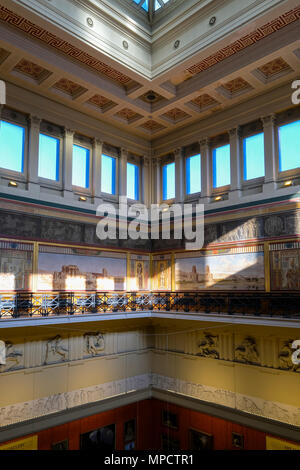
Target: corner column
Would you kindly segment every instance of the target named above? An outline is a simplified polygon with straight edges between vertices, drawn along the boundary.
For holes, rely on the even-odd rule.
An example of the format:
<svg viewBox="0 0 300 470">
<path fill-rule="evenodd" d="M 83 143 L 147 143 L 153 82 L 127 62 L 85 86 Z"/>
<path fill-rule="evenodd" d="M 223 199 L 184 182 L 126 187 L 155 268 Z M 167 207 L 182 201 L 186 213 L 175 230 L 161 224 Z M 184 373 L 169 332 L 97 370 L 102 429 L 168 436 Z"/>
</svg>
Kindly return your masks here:
<svg viewBox="0 0 300 470">
<path fill-rule="evenodd" d="M 127 196 L 127 162 L 128 152 L 125 148 L 121 148 L 121 152 L 119 160 L 118 175 L 118 180 L 119 196 Z"/>
<path fill-rule="evenodd" d="M 28 165 L 27 169 L 28 181 L 28 189 L 31 194 L 37 195 L 40 191 L 40 187 L 38 181 L 38 176 L 39 154 L 39 139 L 41 118 L 34 116 L 29 116 L 29 134 L 28 157 Z"/>
<path fill-rule="evenodd" d="M 142 160 L 141 191 L 141 199 L 146 206 L 146 207 L 150 207 L 151 203 L 151 186 L 152 182 L 151 167 L 151 160 L 148 156 L 144 156 Z"/>
<path fill-rule="evenodd" d="M 229 129 L 230 147 L 230 168 L 231 180 L 230 185 L 229 200 L 236 200 L 241 197 L 241 158 L 242 154 L 241 149 L 241 131 L 239 126 L 230 130 Z"/>
<path fill-rule="evenodd" d="M 182 203 L 184 200 L 184 163 L 183 148 L 178 148 L 174 151 L 175 163 L 175 203 Z"/>
<path fill-rule="evenodd" d="M 278 171 L 278 163 L 276 159 L 276 135 L 275 128 L 276 118 L 274 114 L 272 114 L 261 118 L 263 123 L 264 135 L 264 146 L 265 168 L 265 182 L 263 186 L 263 193 L 272 193 L 276 188 L 276 182 Z"/>
<path fill-rule="evenodd" d="M 199 202 L 203 204 L 206 204 L 210 202 L 212 191 L 212 162 L 210 152 L 210 142 L 209 138 L 205 138 L 199 141 L 200 146 L 201 162 L 201 196 Z"/>
<path fill-rule="evenodd" d="M 97 206 L 102 202 L 101 195 L 101 161 L 103 145 L 103 142 L 97 139 L 93 139 L 92 158 L 92 191 L 93 201 Z"/>
<path fill-rule="evenodd" d="M 64 145 L 63 147 L 64 151 L 63 158 L 63 196 L 67 198 L 72 198 L 72 166 L 73 146 L 73 142 L 75 131 L 70 129 L 65 129 L 64 136 Z"/>
</svg>

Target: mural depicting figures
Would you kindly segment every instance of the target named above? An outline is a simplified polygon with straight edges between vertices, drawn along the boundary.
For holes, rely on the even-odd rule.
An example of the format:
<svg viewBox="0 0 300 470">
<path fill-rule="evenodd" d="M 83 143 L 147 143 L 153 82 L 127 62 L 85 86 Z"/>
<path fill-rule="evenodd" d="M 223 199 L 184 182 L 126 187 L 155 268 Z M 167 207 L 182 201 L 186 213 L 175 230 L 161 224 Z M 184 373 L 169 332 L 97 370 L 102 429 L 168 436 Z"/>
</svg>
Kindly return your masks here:
<svg viewBox="0 0 300 470">
<path fill-rule="evenodd" d="M 153 290 L 171 290 L 171 255 L 161 255 L 159 256 L 153 256 Z"/>
<path fill-rule="evenodd" d="M 130 290 L 136 291 L 143 290 L 150 290 L 150 267 L 149 256 L 135 255 L 130 255 L 130 275 L 129 286 Z"/>
<path fill-rule="evenodd" d="M 265 283 L 264 268 L 264 254 L 262 251 L 243 253 L 237 253 L 230 249 L 226 250 L 217 250 L 212 256 L 211 252 L 199 254 L 199 257 L 184 257 L 181 255 L 176 256 L 175 270 L 176 290 L 196 290 L 209 289 L 232 290 L 264 290 Z"/>
<path fill-rule="evenodd" d="M 276 251 L 271 251 L 271 257 L 270 255 L 271 265 L 271 290 L 300 290 L 300 249 L 286 249 L 288 250 Z"/>
<path fill-rule="evenodd" d="M 24 244 L 9 242 L 0 242 L 0 291 L 27 290 L 31 290 L 32 263 L 32 246 Z M 28 252 L 26 249 L 28 246 Z"/>
<path fill-rule="evenodd" d="M 58 252 L 49 252 L 43 247 L 43 251 L 39 253 L 38 276 L 38 290 L 50 291 L 52 290 L 59 291 L 63 290 L 70 291 L 87 291 L 91 290 L 95 291 L 126 290 L 126 257 L 121 255 L 117 258 L 113 252 L 105 256 L 101 252 L 94 250 L 64 249 L 57 248 Z"/>
</svg>

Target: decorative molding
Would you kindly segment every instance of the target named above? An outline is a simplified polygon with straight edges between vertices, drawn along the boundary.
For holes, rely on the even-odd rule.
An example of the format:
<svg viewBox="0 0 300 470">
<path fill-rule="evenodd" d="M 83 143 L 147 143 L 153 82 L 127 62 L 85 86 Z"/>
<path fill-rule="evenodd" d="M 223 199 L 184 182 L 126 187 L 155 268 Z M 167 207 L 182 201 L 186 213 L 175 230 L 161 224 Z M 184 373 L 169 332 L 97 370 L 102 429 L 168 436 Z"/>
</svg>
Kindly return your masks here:
<svg viewBox="0 0 300 470">
<path fill-rule="evenodd" d="M 300 408 L 277 402 L 265 400 L 258 397 L 249 396 L 222 389 L 209 386 L 181 380 L 177 378 L 167 377 L 153 373 L 151 379 L 152 386 L 156 388 L 181 394 L 182 395 L 192 397 L 207 402 L 231 408 L 240 411 L 296 426 L 300 426 Z"/>
<path fill-rule="evenodd" d="M 6 426 L 66 410 L 76 407 L 100 401 L 120 395 L 124 395 L 133 391 L 142 390 L 148 388 L 151 383 L 151 374 L 144 374 L 88 387 L 68 392 L 51 395 L 50 396 L 29 401 L 15 404 L 0 408 L 0 427 Z"/>
</svg>

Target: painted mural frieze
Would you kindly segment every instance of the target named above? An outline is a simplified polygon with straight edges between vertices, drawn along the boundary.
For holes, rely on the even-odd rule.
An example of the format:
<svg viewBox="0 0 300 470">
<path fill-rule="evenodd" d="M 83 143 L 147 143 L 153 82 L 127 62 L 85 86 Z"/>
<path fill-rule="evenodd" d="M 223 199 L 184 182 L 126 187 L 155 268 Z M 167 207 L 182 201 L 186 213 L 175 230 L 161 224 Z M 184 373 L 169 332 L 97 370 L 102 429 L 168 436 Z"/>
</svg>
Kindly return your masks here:
<svg viewBox="0 0 300 470">
<path fill-rule="evenodd" d="M 99 355 L 103 352 L 105 348 L 105 343 L 104 336 L 101 332 L 98 332 L 94 333 L 87 333 L 84 335 L 85 343 L 85 348 L 84 355 L 91 356 L 95 356 Z"/>
<path fill-rule="evenodd" d="M 256 339 L 250 336 L 246 336 L 235 349 L 235 359 L 236 361 L 248 364 L 259 365 L 260 363 L 260 357 Z"/>
<path fill-rule="evenodd" d="M 68 355 L 69 351 L 68 346 L 68 340 L 66 339 L 62 339 L 60 335 L 57 335 L 57 336 L 48 340 L 45 345 L 45 357 L 44 364 L 48 364 L 55 363 L 62 361 L 67 361 L 68 359 Z"/>
<path fill-rule="evenodd" d="M 215 359 L 219 359 L 220 356 L 219 351 L 219 337 L 220 336 L 211 334 L 212 333 L 205 332 L 202 336 L 200 340 L 197 345 L 198 346 L 198 350 L 197 355 L 202 357 L 206 357 Z"/>
</svg>

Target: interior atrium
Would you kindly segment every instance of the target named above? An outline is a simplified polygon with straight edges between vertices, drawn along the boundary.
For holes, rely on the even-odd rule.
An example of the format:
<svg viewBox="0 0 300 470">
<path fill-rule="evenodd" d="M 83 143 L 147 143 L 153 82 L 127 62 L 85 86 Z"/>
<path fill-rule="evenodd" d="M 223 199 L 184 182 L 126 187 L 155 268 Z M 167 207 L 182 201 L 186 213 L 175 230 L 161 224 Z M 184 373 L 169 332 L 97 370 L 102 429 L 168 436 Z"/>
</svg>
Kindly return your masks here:
<svg viewBox="0 0 300 470">
<path fill-rule="evenodd" d="M 269 450 L 300 449 L 300 106 L 300 3 L 293 0 L 0 0 L 0 450 L 28 449 L 43 450 L 149 450 L 165 452 L 211 450 Z"/>
</svg>

